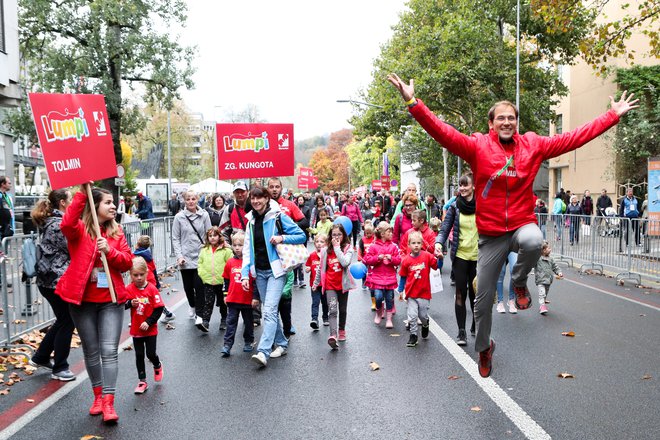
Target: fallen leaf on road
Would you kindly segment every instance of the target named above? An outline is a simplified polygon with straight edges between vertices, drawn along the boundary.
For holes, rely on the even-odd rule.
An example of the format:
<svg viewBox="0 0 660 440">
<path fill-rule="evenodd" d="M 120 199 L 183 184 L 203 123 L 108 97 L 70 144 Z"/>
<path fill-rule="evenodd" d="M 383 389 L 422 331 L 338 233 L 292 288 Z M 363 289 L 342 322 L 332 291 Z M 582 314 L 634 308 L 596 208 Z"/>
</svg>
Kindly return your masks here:
<svg viewBox="0 0 660 440">
<path fill-rule="evenodd" d="M 10 390 L 10 389 L 6 388 L 8 389 L 0 390 L 0 395 L 4 396 L 5 395 L 9 394 Z"/>
<path fill-rule="evenodd" d="M 165 328 L 167 329 L 165 330 L 174 330 L 176 327 L 173 325 L 169 323 L 167 323 Z"/>
<path fill-rule="evenodd" d="M 575 337 L 575 333 L 572 331 L 568 331 L 570 332 L 562 332 L 563 337 L 564 336 L 571 337 Z"/>
<path fill-rule="evenodd" d="M 131 345 L 129 345 L 124 348 L 125 351 L 129 351 L 133 350 L 133 346 Z"/>
<path fill-rule="evenodd" d="M 27 399 L 25 400 L 29 403 L 34 403 L 34 399 Z"/>
<path fill-rule="evenodd" d="M 652 379 L 652 376 L 647 374 L 647 375 L 642 376 L 642 380 L 647 380 Z"/>
<path fill-rule="evenodd" d="M 174 288 L 173 289 L 172 287 L 171 292 L 178 292 L 178 289 Z"/>
<path fill-rule="evenodd" d="M 7 371 L 6 365 L 2 364 L 0 364 L 0 371 Z"/>
<path fill-rule="evenodd" d="M 480 412 L 481 410 L 481 408 L 477 406 L 473 406 L 475 407 L 471 407 L 470 410 L 476 412 Z"/>
<path fill-rule="evenodd" d="M 369 365 L 372 371 L 375 371 L 380 369 L 380 366 L 375 362 L 371 361 Z"/>
<path fill-rule="evenodd" d="M 460 376 L 454 375 L 452 375 L 447 378 L 450 380 L 455 380 L 460 379 Z"/>
<path fill-rule="evenodd" d="M 89 440 L 102 439 L 104 438 L 99 436 L 93 435 L 86 435 L 80 438 L 82 439 L 79 440 Z"/>
<path fill-rule="evenodd" d="M 393 333 L 389 335 L 392 337 L 398 337 L 401 335 L 397 333 Z"/>
<path fill-rule="evenodd" d="M 560 378 L 574 378 L 575 376 L 573 374 L 569 373 L 559 373 L 558 376 Z"/>
<path fill-rule="evenodd" d="M 647 316 L 645 315 L 647 314 L 641 314 L 638 316 L 643 317 Z"/>
</svg>

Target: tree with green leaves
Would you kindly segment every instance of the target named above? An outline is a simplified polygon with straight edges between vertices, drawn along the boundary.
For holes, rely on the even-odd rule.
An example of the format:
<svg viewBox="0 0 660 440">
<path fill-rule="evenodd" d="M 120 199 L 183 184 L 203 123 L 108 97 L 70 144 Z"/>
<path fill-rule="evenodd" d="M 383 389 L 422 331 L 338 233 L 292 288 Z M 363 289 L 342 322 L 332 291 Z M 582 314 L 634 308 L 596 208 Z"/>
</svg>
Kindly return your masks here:
<svg viewBox="0 0 660 440">
<path fill-rule="evenodd" d="M 109 121 L 117 163 L 121 162 L 120 134 L 134 132 L 142 121 L 136 117 L 138 111 L 124 94 L 127 88 L 133 92 L 139 90 L 145 101 L 169 107 L 173 99 L 178 98 L 180 87 L 192 87 L 192 61 L 195 48 L 183 47 L 170 31 L 186 21 L 186 3 L 182 0 L 97 0 L 92 2 L 84 0 L 63 0 L 56 2 L 45 0 L 19 0 L 20 51 L 25 63 L 27 76 L 25 86 L 26 91 L 96 93 L 105 95 Z M 14 117 L 12 127 L 19 134 L 29 135 L 33 130 L 26 132 L 28 125 L 19 121 L 31 118 L 25 105 L 22 109 L 22 117 Z"/>
</svg>

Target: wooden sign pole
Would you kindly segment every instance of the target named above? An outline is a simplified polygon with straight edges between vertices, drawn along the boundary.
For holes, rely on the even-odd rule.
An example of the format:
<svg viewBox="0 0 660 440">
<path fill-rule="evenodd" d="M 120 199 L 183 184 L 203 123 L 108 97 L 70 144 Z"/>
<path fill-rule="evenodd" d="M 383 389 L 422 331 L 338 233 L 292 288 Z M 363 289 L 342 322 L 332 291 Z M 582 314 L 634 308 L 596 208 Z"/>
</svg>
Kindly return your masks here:
<svg viewBox="0 0 660 440">
<path fill-rule="evenodd" d="M 95 230 L 97 238 L 101 236 L 100 228 L 99 224 L 96 210 L 94 206 L 93 196 L 92 191 L 91 185 L 87 183 L 83 185 L 85 185 L 87 193 L 88 201 L 92 215 Z M 115 293 L 114 288 L 110 274 L 109 268 L 105 254 L 101 251 L 101 258 L 104 270 L 107 275 L 108 285 L 111 297 L 113 303 L 117 302 Z"/>
</svg>

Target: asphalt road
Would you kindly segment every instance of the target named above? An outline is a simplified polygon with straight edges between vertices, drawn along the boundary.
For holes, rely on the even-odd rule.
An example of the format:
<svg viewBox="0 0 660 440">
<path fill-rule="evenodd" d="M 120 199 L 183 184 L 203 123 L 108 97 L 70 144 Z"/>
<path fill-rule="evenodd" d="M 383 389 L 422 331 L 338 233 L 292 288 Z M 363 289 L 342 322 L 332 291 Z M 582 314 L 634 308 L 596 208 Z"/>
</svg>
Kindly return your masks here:
<svg viewBox="0 0 660 440">
<path fill-rule="evenodd" d="M 18 420 L 24 425 L 11 439 L 78 439 L 88 434 L 110 439 L 178 439 L 198 436 L 206 438 L 337 439 L 368 438 L 399 439 L 510 439 L 531 438 L 590 439 L 657 438 L 660 422 L 657 414 L 660 341 L 657 336 L 660 325 L 660 292 L 615 286 L 613 280 L 564 270 L 568 280 L 554 282 L 550 294 L 550 315 L 539 316 L 536 296 L 531 310 L 494 316 L 493 337 L 497 342 L 492 379 L 481 379 L 476 372 L 473 337 L 463 349 L 452 342 L 457 333 L 453 304 L 453 290 L 445 278 L 445 291 L 432 300 L 432 335 L 415 348 L 406 348 L 408 335 L 403 326 L 405 304 L 399 303 L 394 330 L 375 327 L 368 294 L 359 288 L 350 292 L 347 329 L 348 339 L 337 352 L 331 352 L 326 342 L 328 329 L 313 333 L 308 325 L 311 299 L 308 288 L 294 290 L 293 321 L 298 333 L 291 340 L 287 357 L 271 359 L 266 369 L 258 369 L 240 349 L 240 336 L 229 359 L 220 358 L 222 339 L 217 328 L 219 317 L 214 313 L 211 333 L 203 335 L 186 319 L 187 305 L 180 302 L 175 330 L 160 330 L 158 352 L 165 366 L 165 379 L 141 396 L 132 394 L 137 381 L 133 351 L 121 352 L 116 408 L 121 420 L 117 426 L 107 427 L 86 413 L 92 400 L 89 381 L 82 377 L 59 390 L 53 405 L 40 414 Z M 12 392 L 12 401 L 0 399 L 0 416 L 8 416 L 21 399 L 50 385 L 47 373 L 40 371 Z M 369 368 L 371 360 L 381 365 L 377 372 Z M 561 372 L 571 373 L 575 378 L 557 378 Z M 575 337 L 561 336 L 564 331 L 575 331 Z M 80 369 L 80 350 L 73 350 Z M 0 432 L 3 439 L 16 428 Z"/>
</svg>

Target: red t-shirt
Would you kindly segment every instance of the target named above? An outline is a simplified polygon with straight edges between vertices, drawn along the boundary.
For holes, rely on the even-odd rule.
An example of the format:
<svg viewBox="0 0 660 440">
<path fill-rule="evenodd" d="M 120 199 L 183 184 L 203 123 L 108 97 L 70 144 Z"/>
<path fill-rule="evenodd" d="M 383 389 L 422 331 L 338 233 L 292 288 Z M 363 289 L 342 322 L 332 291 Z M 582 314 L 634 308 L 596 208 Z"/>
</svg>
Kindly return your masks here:
<svg viewBox="0 0 660 440">
<path fill-rule="evenodd" d="M 110 302 L 112 301 L 109 289 L 108 287 L 97 287 L 98 281 L 91 282 L 92 275 L 90 273 L 90 280 L 88 280 L 85 290 L 83 294 L 82 302 L 101 303 Z M 98 255 L 94 265 L 94 269 L 98 273 L 103 270 L 102 261 Z"/>
<path fill-rule="evenodd" d="M 158 335 L 158 328 L 157 324 L 150 325 L 147 331 L 141 331 L 140 326 L 153 312 L 157 307 L 165 307 L 157 287 L 149 283 L 141 290 L 132 283 L 126 287 L 128 299 L 132 299 L 136 298 L 140 300 L 140 304 L 136 307 L 131 307 L 131 325 L 130 334 L 134 337 L 144 337 Z"/>
<path fill-rule="evenodd" d="M 375 236 L 369 237 L 363 236 L 360 240 L 360 242 L 358 248 L 358 261 L 362 261 L 363 256 L 368 253 L 368 251 L 369 247 L 373 244 L 375 240 Z"/>
<path fill-rule="evenodd" d="M 296 204 L 289 200 L 282 197 L 277 201 L 280 206 L 281 212 L 285 214 L 294 220 L 294 222 L 298 222 L 304 218 L 306 218 L 302 212 Z"/>
<path fill-rule="evenodd" d="M 245 209 L 241 207 L 234 203 L 230 216 L 230 222 L 233 230 L 245 230 L 246 228 L 247 222 Z"/>
<path fill-rule="evenodd" d="M 243 289 L 241 280 L 242 260 L 235 257 L 228 259 L 223 272 L 223 278 L 229 280 L 228 292 L 226 298 L 227 303 L 246 304 L 252 304 L 253 288 L 253 278 L 250 277 L 249 291 Z"/>
<path fill-rule="evenodd" d="M 401 264 L 399 275 L 406 278 L 405 292 L 408 297 L 415 298 L 431 299 L 430 274 L 430 268 L 437 269 L 437 259 L 431 254 L 422 250 L 418 256 L 409 255 L 404 258 Z"/>
<path fill-rule="evenodd" d="M 318 252 L 314 250 L 309 256 L 305 264 L 306 267 L 310 268 L 310 285 L 313 283 L 319 270 L 321 261 Z"/>
<path fill-rule="evenodd" d="M 343 267 L 332 249 L 329 249 L 327 256 L 324 289 L 327 290 L 334 290 L 340 292 L 343 290 L 342 281 L 343 271 Z"/>
</svg>

